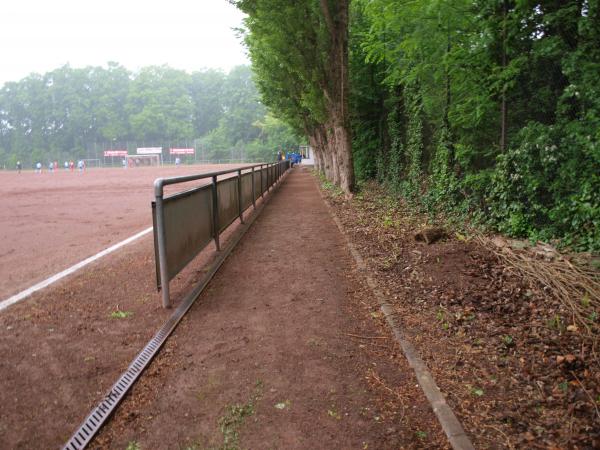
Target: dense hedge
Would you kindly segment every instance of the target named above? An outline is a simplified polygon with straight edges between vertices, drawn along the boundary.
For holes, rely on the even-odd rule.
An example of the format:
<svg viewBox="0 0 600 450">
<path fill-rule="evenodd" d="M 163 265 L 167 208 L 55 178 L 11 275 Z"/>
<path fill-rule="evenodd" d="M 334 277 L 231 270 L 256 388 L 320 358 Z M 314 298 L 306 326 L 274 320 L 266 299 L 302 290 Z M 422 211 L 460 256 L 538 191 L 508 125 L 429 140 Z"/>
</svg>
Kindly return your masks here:
<svg viewBox="0 0 600 450">
<path fill-rule="evenodd" d="M 351 99 L 356 173 L 359 179 L 376 178 L 418 209 L 485 224 L 510 235 L 548 241 L 553 239 L 580 250 L 600 250 L 600 32 L 599 1 L 453 1 L 431 0 L 404 3 L 393 0 L 358 0 L 353 3 L 350 37 Z"/>
</svg>

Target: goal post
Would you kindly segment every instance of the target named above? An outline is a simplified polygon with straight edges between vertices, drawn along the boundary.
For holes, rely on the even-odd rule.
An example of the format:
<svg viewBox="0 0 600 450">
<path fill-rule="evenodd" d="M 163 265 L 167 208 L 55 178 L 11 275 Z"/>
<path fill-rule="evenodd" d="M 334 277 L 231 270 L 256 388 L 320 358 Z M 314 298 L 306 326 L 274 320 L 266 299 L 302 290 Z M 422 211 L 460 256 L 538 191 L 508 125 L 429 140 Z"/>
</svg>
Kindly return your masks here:
<svg viewBox="0 0 600 450">
<path fill-rule="evenodd" d="M 82 159 L 85 165 L 85 168 L 97 168 L 101 167 L 101 160 L 99 159 Z"/>
<path fill-rule="evenodd" d="M 134 155 L 129 155 L 125 156 L 127 167 L 133 168 L 135 167 L 161 166 L 161 155 L 157 154 L 136 154 Z"/>
</svg>

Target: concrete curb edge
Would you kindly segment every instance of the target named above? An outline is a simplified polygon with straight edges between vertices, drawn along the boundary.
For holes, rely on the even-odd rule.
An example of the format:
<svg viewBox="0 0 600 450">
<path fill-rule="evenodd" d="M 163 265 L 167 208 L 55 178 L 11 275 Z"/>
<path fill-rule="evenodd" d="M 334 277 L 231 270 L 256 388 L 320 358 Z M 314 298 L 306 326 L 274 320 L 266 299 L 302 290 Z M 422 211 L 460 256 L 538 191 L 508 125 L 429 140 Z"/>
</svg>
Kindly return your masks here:
<svg viewBox="0 0 600 450">
<path fill-rule="evenodd" d="M 466 434 L 460 422 L 448 404 L 427 367 L 410 341 L 406 339 L 394 318 L 394 312 L 392 306 L 386 302 L 383 295 L 374 280 L 368 273 L 366 264 L 346 233 L 342 223 L 336 215 L 331 205 L 319 187 L 317 186 L 323 200 L 327 207 L 332 218 L 346 242 L 347 247 L 356 263 L 357 267 L 380 304 L 380 308 L 386 319 L 409 364 L 413 369 L 418 382 L 449 441 L 454 450 L 476 450 Z"/>
</svg>

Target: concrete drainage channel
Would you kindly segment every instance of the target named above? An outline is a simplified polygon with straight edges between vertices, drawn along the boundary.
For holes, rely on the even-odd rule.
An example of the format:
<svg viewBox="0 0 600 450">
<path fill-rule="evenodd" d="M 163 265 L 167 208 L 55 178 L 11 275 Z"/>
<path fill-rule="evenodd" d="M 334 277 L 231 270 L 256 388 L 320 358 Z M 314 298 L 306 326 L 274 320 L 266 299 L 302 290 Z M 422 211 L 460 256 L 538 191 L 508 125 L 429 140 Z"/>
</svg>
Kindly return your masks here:
<svg viewBox="0 0 600 450">
<path fill-rule="evenodd" d="M 96 406 L 70 438 L 62 449 L 69 450 L 80 450 L 86 447 L 116 409 L 125 396 L 160 350 L 168 338 L 232 251 L 259 215 L 270 199 L 270 195 L 265 197 L 263 202 L 254 212 L 232 235 L 226 247 L 221 250 L 218 256 L 208 269 L 207 273 L 197 286 L 185 297 L 171 316 L 135 358 L 128 368 L 113 385 L 101 402 Z M 281 171 L 281 175 L 273 180 L 271 196 L 275 188 L 279 186 L 287 174 L 287 169 Z"/>
</svg>

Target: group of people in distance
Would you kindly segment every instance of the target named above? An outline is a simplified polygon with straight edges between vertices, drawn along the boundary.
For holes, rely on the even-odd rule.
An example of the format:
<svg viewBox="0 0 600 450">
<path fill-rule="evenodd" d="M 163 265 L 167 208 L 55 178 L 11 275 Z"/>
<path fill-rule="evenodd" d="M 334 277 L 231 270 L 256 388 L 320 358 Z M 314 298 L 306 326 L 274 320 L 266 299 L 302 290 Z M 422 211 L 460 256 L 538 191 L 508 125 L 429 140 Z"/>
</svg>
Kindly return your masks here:
<svg viewBox="0 0 600 450">
<path fill-rule="evenodd" d="M 292 151 L 291 151 L 286 154 L 285 154 L 280 150 L 277 154 L 277 162 L 281 161 L 285 159 L 290 161 L 292 167 L 296 164 L 300 164 L 302 161 L 302 155 L 299 153 Z"/>
<path fill-rule="evenodd" d="M 47 167 L 49 172 L 58 171 L 58 161 L 50 161 Z M 74 160 L 64 161 L 64 169 L 74 171 L 75 165 Z M 42 173 L 43 167 L 41 162 L 37 162 L 34 166 L 35 173 Z M 85 171 L 85 161 L 79 160 L 77 163 L 77 167 L 79 171 Z M 17 161 L 16 167 L 19 174 L 23 168 L 21 161 Z"/>
</svg>

